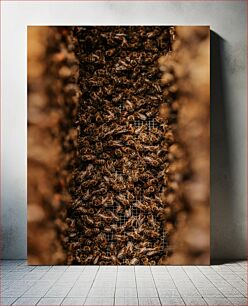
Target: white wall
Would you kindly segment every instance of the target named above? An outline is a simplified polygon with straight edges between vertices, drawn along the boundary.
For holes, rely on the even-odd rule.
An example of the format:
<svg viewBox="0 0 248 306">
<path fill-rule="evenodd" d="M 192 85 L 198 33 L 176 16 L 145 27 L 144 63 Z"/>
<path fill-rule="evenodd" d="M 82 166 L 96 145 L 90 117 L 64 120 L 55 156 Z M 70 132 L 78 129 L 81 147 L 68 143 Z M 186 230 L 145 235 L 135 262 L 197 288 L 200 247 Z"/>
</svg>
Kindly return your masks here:
<svg viewBox="0 0 248 306">
<path fill-rule="evenodd" d="M 118 24 L 153 25 L 210 25 L 213 32 L 219 35 L 212 34 L 212 72 L 211 129 L 212 137 L 211 144 L 212 174 L 211 178 L 212 184 L 211 209 L 212 221 L 211 235 L 212 243 L 212 257 L 229 259 L 246 258 L 246 150 L 247 146 L 246 137 L 247 90 L 246 57 L 247 30 L 246 25 L 246 1 L 181 1 L 122 2 L 106 1 L 67 1 L 2 1 L 2 27 L 1 31 L 2 47 L 2 143 L 2 165 L 1 169 L 2 187 L 1 223 L 2 227 L 3 257 L 15 259 L 20 258 L 26 258 L 26 179 L 27 175 L 26 166 L 27 123 L 26 66 L 26 25 L 114 25 Z"/>
</svg>

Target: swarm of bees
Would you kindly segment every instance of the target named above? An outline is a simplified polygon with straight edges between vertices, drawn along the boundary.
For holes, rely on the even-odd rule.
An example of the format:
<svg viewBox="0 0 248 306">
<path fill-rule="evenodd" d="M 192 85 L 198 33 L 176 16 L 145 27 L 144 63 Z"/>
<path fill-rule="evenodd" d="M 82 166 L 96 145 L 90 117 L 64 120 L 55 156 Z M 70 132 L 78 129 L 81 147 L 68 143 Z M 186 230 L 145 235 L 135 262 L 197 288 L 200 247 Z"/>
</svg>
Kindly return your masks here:
<svg viewBox="0 0 248 306">
<path fill-rule="evenodd" d="M 209 85 L 207 55 L 209 34 L 205 27 L 175 27 L 151 26 L 111 26 L 81 27 L 50 27 L 38 29 L 39 38 L 35 45 L 40 52 L 33 51 L 33 63 L 29 64 L 29 113 L 28 117 L 29 145 L 29 231 L 28 236 L 29 262 L 33 264 L 147 265 L 164 264 L 205 264 L 209 259 Z"/>
<path fill-rule="evenodd" d="M 74 27 L 73 32 L 78 41 L 77 56 L 79 60 L 79 84 L 82 94 L 78 108 L 78 115 L 74 125 L 78 131 L 77 144 L 77 154 L 70 189 L 72 200 L 67 214 L 68 232 L 68 264 L 88 264 L 113 265 L 157 264 L 167 252 L 167 233 L 165 227 L 165 211 L 168 203 L 162 201 L 160 196 L 166 186 L 165 166 L 168 162 L 168 140 L 166 134 L 169 130 L 168 122 L 159 114 L 159 108 L 167 103 L 163 92 L 166 85 L 161 84 L 161 72 L 158 66 L 158 57 L 170 51 L 170 27 L 131 27 L 108 26 L 110 27 Z"/>
</svg>

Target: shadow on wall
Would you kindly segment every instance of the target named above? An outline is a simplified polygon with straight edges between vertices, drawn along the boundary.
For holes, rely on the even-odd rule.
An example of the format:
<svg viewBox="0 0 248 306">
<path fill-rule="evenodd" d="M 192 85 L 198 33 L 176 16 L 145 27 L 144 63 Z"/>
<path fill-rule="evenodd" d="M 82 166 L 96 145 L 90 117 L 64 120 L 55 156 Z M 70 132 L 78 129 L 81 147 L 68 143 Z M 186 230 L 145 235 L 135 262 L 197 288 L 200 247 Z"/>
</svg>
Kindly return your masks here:
<svg viewBox="0 0 248 306">
<path fill-rule="evenodd" d="M 211 30 L 210 41 L 210 55 L 211 53 L 210 67 L 211 71 L 210 76 L 211 104 L 210 108 L 211 132 L 211 148 L 210 152 L 211 160 L 211 263 L 218 262 L 218 263 L 228 261 L 228 258 L 234 258 L 238 256 L 229 257 L 238 250 L 234 250 L 236 241 L 240 240 L 240 235 L 238 225 L 234 219 L 234 210 L 238 208 L 234 206 L 233 185 L 234 180 L 231 150 L 230 127 L 228 119 L 227 98 L 227 86 L 225 80 L 224 62 L 225 40 Z M 234 243 L 228 243 L 231 239 Z M 232 237 L 227 236 L 231 233 Z"/>
</svg>

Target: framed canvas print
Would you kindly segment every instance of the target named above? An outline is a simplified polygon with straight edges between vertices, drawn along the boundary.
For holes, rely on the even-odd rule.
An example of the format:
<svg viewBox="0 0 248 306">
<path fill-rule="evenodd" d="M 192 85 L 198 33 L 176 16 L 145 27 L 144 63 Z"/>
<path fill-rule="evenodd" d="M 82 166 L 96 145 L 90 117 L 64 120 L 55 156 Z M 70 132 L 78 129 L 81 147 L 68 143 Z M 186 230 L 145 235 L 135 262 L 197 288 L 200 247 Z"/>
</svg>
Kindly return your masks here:
<svg viewBox="0 0 248 306">
<path fill-rule="evenodd" d="M 34 265 L 50 264 L 79 265 L 162 265 L 209 264 L 210 260 L 210 30 L 208 26 L 28 26 L 28 263 Z"/>
</svg>

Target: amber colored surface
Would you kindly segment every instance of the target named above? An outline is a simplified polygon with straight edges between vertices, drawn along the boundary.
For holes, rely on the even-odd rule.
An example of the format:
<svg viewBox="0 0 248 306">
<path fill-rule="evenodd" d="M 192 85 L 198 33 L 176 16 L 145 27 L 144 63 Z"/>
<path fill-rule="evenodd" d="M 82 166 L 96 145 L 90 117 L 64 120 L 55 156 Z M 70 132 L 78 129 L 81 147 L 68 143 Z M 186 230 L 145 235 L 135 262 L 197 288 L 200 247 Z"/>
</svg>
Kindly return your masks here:
<svg viewBox="0 0 248 306">
<path fill-rule="evenodd" d="M 28 260 L 29 264 L 61 264 L 66 262 L 66 254 L 62 242 L 67 238 L 63 236 L 66 228 L 65 220 L 67 203 L 71 200 L 68 191 L 68 184 L 71 174 L 71 163 L 73 163 L 74 149 L 73 142 L 75 135 L 72 123 L 75 115 L 75 109 L 80 93 L 76 84 L 76 72 L 78 65 L 73 51 L 74 45 L 72 39 L 70 28 L 38 27 L 28 27 Z"/>
<path fill-rule="evenodd" d="M 169 82 L 172 86 L 167 90 L 175 92 L 175 98 L 173 102 L 169 107 L 172 112 L 176 109 L 177 115 L 177 124 L 173 130 L 177 141 L 170 148 L 172 155 L 169 170 L 170 183 L 173 184 L 175 196 L 171 196 L 170 202 L 172 211 L 171 218 L 174 222 L 175 228 L 170 238 L 171 256 L 165 259 L 165 263 L 172 264 L 210 264 L 210 258 L 210 139 L 210 34 L 209 27 L 205 26 L 189 27 L 176 27 L 172 35 L 176 37 L 173 43 L 173 51 L 169 55 L 160 58 L 159 62 L 162 70 L 164 73 L 162 78 L 163 82 Z M 170 194 L 164 193 L 167 200 Z"/>
</svg>

